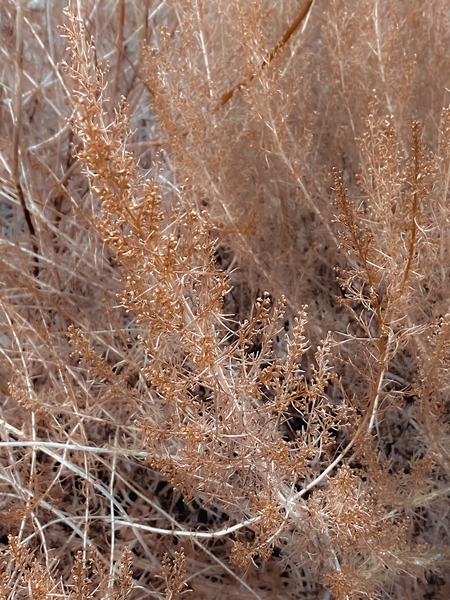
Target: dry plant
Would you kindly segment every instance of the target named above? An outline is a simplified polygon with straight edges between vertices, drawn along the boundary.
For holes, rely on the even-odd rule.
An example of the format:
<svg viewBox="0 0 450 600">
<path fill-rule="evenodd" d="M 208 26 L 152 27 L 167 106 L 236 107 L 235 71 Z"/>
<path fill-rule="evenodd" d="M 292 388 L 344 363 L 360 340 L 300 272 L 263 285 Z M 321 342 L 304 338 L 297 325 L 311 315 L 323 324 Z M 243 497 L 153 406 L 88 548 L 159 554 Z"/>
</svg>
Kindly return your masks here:
<svg viewBox="0 0 450 600">
<path fill-rule="evenodd" d="M 59 2 L 10 0 L 1 9 L 2 46 L 1 205 L 1 467 L 2 515 L 1 598 L 72 598 L 308 598 L 346 600 L 445 597 L 449 562 L 448 505 L 450 491 L 449 398 L 449 249 L 450 109 L 445 107 L 450 16 L 443 0 L 429 5 L 358 0 L 349 9 L 339 0 L 303 2 L 174 0 L 167 2 L 75 2 L 63 12 Z"/>
</svg>

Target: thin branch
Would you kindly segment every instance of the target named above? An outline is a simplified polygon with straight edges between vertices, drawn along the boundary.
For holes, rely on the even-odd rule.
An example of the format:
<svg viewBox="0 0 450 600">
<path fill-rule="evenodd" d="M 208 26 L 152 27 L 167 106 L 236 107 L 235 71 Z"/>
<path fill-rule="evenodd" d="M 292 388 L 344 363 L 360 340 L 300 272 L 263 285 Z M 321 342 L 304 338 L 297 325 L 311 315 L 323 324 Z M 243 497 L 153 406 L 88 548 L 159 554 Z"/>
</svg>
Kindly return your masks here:
<svg viewBox="0 0 450 600">
<path fill-rule="evenodd" d="M 27 206 L 20 179 L 20 144 L 22 125 L 22 86 L 24 45 L 23 36 L 23 22 L 22 3 L 19 1 L 16 8 L 16 43 L 15 66 L 15 86 L 14 109 L 15 124 L 13 136 L 13 163 L 12 174 L 18 197 L 20 201 L 27 226 L 32 239 L 32 247 L 35 254 L 38 254 L 38 247 L 34 240 L 36 233 L 31 214 Z M 36 263 L 33 269 L 33 274 L 36 278 L 39 273 L 39 268 Z"/>
<path fill-rule="evenodd" d="M 119 25 L 116 43 L 117 59 L 114 79 L 112 92 L 111 97 L 111 103 L 112 111 L 116 102 L 117 92 L 119 85 L 119 81 L 122 59 L 123 53 L 124 33 L 125 11 L 125 0 L 119 0 Z"/>
<path fill-rule="evenodd" d="M 204 532 L 183 530 L 166 529 L 153 527 L 139 523 L 117 520 L 116 518 L 115 525 L 125 526 L 162 535 L 167 535 L 181 537 L 187 537 L 197 539 L 208 539 L 224 537 L 234 532 L 246 527 L 250 527 L 261 518 L 258 516 L 225 528 L 215 531 Z"/>
<path fill-rule="evenodd" d="M 266 67 L 272 62 L 276 55 L 287 43 L 300 26 L 307 16 L 313 3 L 313 0 L 308 0 L 301 12 L 288 29 L 276 45 L 272 52 L 268 56 L 260 65 L 258 71 L 253 74 L 245 81 L 239 83 L 226 93 L 222 95 L 219 107 L 225 105 L 234 95 L 238 91 L 244 87 L 248 86 L 261 72 Z"/>
</svg>

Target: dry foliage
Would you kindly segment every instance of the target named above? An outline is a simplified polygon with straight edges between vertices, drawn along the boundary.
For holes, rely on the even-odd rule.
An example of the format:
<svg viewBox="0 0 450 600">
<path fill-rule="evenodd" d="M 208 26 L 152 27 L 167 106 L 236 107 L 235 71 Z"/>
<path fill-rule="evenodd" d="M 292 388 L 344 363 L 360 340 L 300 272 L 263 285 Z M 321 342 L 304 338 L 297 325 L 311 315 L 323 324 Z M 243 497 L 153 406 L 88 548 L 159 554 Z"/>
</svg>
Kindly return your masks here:
<svg viewBox="0 0 450 600">
<path fill-rule="evenodd" d="M 1 196 L 0 391 L 1 524 L 0 597 L 37 599 L 232 598 L 337 600 L 445 598 L 449 583 L 450 408 L 449 201 L 450 165 L 450 108 L 448 97 L 450 13 L 444 0 L 424 4 L 370 0 L 257 1 L 175 0 L 168 2 L 121 0 L 74 1 L 68 8 L 49 0 L 5 0 L 0 7 L 1 52 L 0 189 Z"/>
</svg>

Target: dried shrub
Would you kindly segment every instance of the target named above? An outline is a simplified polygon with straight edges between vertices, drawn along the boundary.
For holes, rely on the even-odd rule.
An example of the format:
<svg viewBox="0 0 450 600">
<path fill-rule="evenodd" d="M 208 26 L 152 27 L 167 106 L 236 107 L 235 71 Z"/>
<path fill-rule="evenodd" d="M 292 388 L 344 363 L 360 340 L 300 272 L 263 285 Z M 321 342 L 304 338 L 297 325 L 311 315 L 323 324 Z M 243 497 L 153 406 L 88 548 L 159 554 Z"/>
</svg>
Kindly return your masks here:
<svg viewBox="0 0 450 600">
<path fill-rule="evenodd" d="M 198 598 L 412 598 L 445 591 L 448 562 L 449 430 L 448 373 L 448 247 L 449 117 L 445 88 L 449 18 L 444 1 L 430 5 L 359 0 L 349 9 L 339 0 L 299 3 L 267 1 L 140 3 L 122 1 L 69 6 L 6 1 L 1 10 L 2 45 L 1 204 L 1 442 L 2 528 L 11 536 L 1 558 L 1 597 L 137 598 L 146 595 L 176 599 L 189 591 Z M 60 39 L 55 24 L 64 22 Z"/>
</svg>

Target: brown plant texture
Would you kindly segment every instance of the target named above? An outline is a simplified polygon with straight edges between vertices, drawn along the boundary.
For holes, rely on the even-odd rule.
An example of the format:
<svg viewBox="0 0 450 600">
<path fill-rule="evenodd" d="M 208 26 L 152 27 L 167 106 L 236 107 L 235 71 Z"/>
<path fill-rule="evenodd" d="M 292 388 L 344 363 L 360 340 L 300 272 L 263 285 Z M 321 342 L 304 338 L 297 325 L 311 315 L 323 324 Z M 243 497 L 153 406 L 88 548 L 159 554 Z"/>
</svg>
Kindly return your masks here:
<svg viewBox="0 0 450 600">
<path fill-rule="evenodd" d="M 4 0 L 0 6 L 0 266 L 0 599 L 168 599 L 389 600 L 449 598 L 450 370 L 450 100 L 448 93 L 450 13 L 445 0 L 401 3 L 384 0 L 230 0 L 85 0 Z"/>
</svg>

